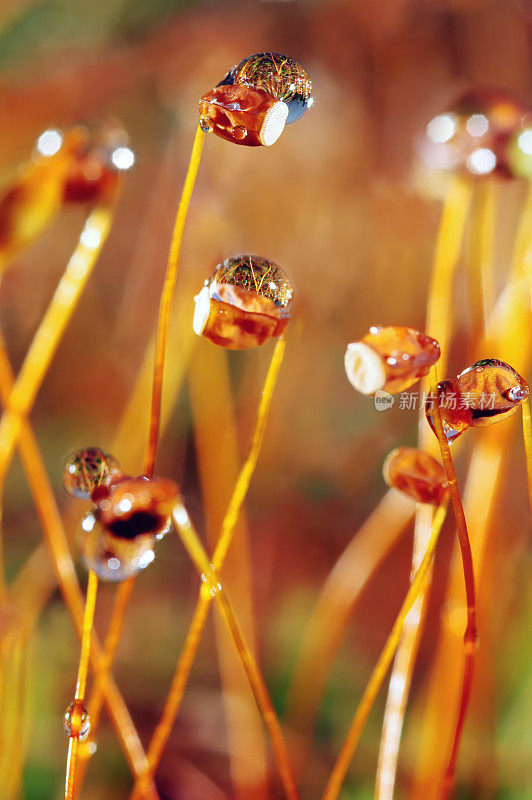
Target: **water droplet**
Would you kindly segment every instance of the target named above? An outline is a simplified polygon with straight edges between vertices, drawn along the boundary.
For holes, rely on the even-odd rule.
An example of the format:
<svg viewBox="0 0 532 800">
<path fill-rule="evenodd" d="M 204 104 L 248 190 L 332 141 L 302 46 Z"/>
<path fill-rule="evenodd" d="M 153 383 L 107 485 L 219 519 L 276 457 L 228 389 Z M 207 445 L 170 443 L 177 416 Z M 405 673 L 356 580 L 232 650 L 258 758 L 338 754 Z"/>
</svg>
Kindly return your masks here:
<svg viewBox="0 0 532 800">
<path fill-rule="evenodd" d="M 91 725 L 89 715 L 81 700 L 74 700 L 67 708 L 64 715 L 64 727 L 65 731 L 69 737 L 76 738 L 83 742 L 89 736 Z"/>
</svg>

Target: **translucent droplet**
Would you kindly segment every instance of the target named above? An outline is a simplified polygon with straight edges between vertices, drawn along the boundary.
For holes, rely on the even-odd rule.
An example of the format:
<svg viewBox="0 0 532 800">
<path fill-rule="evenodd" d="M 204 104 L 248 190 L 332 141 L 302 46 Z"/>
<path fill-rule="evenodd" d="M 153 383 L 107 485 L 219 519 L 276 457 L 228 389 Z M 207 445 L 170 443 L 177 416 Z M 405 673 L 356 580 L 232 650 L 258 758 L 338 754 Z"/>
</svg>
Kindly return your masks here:
<svg viewBox="0 0 532 800">
<path fill-rule="evenodd" d="M 91 726 L 89 714 L 81 701 L 76 700 L 67 707 L 64 717 L 64 729 L 68 736 L 74 738 L 78 738 L 80 742 L 86 740 L 89 735 Z"/>
<path fill-rule="evenodd" d="M 284 271 L 271 261 L 254 255 L 239 255 L 228 259 L 219 265 L 195 300 L 194 329 L 198 335 L 203 335 L 215 344 L 231 349 L 245 349 L 259 346 L 269 339 L 281 335 L 290 319 L 293 302 L 293 289 Z"/>
<path fill-rule="evenodd" d="M 121 474 L 121 469 L 119 463 L 115 457 L 98 447 L 91 447 L 78 450 L 71 454 L 64 464 L 62 476 L 64 487 L 70 495 L 83 499 L 89 499 L 96 488 L 110 484 L 113 480 Z"/>
<path fill-rule="evenodd" d="M 360 341 L 348 344 L 345 356 L 345 368 L 348 379 L 357 391 L 367 395 L 373 395 L 378 391 L 397 393 L 408 388 L 429 372 L 430 367 L 436 363 L 440 356 L 440 349 L 436 340 L 412 328 L 401 326 L 372 326 L 367 334 Z"/>
<path fill-rule="evenodd" d="M 458 385 L 452 381 L 446 380 L 438 383 L 436 397 L 430 395 L 426 402 L 426 416 L 432 430 L 436 433 L 434 422 L 434 406 L 437 401 L 443 430 L 448 442 L 452 442 L 465 431 L 472 423 L 472 413 L 468 403 L 468 398 L 462 394 Z"/>
<path fill-rule="evenodd" d="M 385 482 L 390 486 L 403 492 L 418 502 L 431 504 L 437 506 L 441 504 L 446 492 L 446 476 L 442 465 L 431 456 L 417 449 L 408 447 L 399 447 L 392 451 L 385 460 L 383 467 L 383 474 Z"/>
<path fill-rule="evenodd" d="M 293 59 L 283 54 L 271 52 L 263 52 L 251 55 L 232 68 L 223 80 L 220 85 L 245 84 L 264 91 L 276 99 L 285 103 L 289 110 L 287 125 L 299 119 L 312 104 L 312 84 L 309 76 L 302 66 Z"/>
</svg>

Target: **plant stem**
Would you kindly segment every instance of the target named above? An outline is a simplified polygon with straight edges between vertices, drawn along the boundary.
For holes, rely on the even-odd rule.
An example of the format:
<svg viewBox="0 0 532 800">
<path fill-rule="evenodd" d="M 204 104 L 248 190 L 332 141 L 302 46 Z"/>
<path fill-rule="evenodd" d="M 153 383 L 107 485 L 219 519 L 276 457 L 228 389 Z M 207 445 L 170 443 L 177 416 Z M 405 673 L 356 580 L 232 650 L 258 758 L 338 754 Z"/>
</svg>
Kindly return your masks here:
<svg viewBox="0 0 532 800">
<path fill-rule="evenodd" d="M 528 398 L 521 402 L 522 417 L 523 435 L 526 461 L 527 479 L 529 500 L 531 515 L 532 513 L 532 427 L 529 402 Z"/>
<path fill-rule="evenodd" d="M 251 481 L 263 441 L 267 421 L 275 387 L 285 352 L 285 338 L 284 333 L 276 343 L 267 374 L 247 455 L 239 473 L 222 525 L 219 539 L 213 555 L 212 562 L 216 570 L 221 569 L 231 543 L 239 514 Z M 208 594 L 200 591 L 194 614 L 187 633 L 160 719 L 148 747 L 147 755 L 151 777 L 155 773 L 177 716 L 198 648 L 213 598 Z M 131 795 L 132 800 L 138 795 L 135 786 Z"/>
<path fill-rule="evenodd" d="M 471 182 L 458 175 L 453 179 L 445 200 L 435 247 L 427 307 L 426 332 L 438 340 L 441 352 L 439 369 L 445 374 L 450 342 L 452 316 L 449 312 L 453 290 L 453 282 L 460 255 L 467 220 L 470 209 L 473 190 Z M 426 585 L 412 612 L 406 620 L 391 677 L 384 719 L 376 781 L 375 800 L 392 800 L 402 731 L 413 669 L 415 665 L 430 582 L 430 573 Z M 412 570 L 413 575 L 424 555 L 430 533 L 430 524 L 425 509 L 419 506 L 416 516 Z M 437 446 L 426 423 L 424 409 L 420 407 L 419 448 L 435 455 L 437 451 Z M 421 383 L 421 397 L 428 390 L 431 380 L 427 377 Z"/>
<path fill-rule="evenodd" d="M 173 231 L 166 273 L 162 291 L 159 312 L 154 363 L 149 433 L 144 460 L 143 473 L 149 477 L 153 475 L 158 445 L 161 411 L 162 391 L 171 307 L 177 278 L 179 258 L 187 214 L 199 166 L 205 134 L 198 125 L 196 132 L 190 161 L 178 209 Z"/>
<path fill-rule="evenodd" d="M 271 740 L 281 779 L 288 800 L 298 800 L 299 796 L 281 727 L 267 690 L 264 680 L 256 662 L 254 656 L 245 639 L 239 624 L 214 567 L 210 562 L 193 526 L 182 502 L 178 500 L 173 512 L 174 523 L 185 548 L 199 573 L 204 584 L 202 588 L 203 593 L 213 597 L 218 609 L 228 628 L 236 650 L 246 674 Z"/>
<path fill-rule="evenodd" d="M 457 758 L 472 685 L 475 655 L 477 645 L 476 608 L 474 567 L 466 521 L 451 453 L 442 425 L 438 402 L 435 400 L 433 415 L 435 429 L 447 478 L 457 529 L 457 534 L 460 546 L 463 567 L 467 608 L 467 623 L 464 635 L 465 662 L 460 703 L 451 752 L 444 778 L 441 793 L 442 800 L 446 800 L 450 793 L 454 780 Z M 436 369 L 433 367 L 433 396 L 437 399 L 437 380 Z"/>
<path fill-rule="evenodd" d="M 19 444 L 23 464 L 49 551 L 52 557 L 57 582 L 77 633 L 81 641 L 83 612 L 83 601 L 57 503 L 34 435 L 28 420 L 23 417 Z M 102 673 L 103 661 L 96 635 L 93 635 L 93 645 L 91 655 L 92 668 L 96 676 L 101 676 L 108 711 L 133 774 L 138 775 L 146 771 L 146 758 L 139 738 L 123 699 L 111 677 Z M 10 396 L 15 379 L 0 335 L 0 399 L 5 406 Z M 151 786 L 145 797 L 158 798 Z"/>
<path fill-rule="evenodd" d="M 424 557 L 411 583 L 405 599 L 377 663 L 375 667 L 356 711 L 347 735 L 337 760 L 329 778 L 322 800 L 336 800 L 340 792 L 345 777 L 369 714 L 388 671 L 400 641 L 403 626 L 405 619 L 422 590 L 429 571 L 439 534 L 445 518 L 447 507 L 447 502 L 439 506 L 435 515 L 430 538 Z"/>
<path fill-rule="evenodd" d="M 77 753 L 88 671 L 91 645 L 91 634 L 93 625 L 98 585 L 98 579 L 94 571 L 89 571 L 86 601 L 82 629 L 81 650 L 74 704 L 72 713 L 70 737 L 67 764 L 67 771 L 65 791 L 65 800 L 72 800 L 73 796 Z"/>
<path fill-rule="evenodd" d="M 86 222 L 77 246 L 58 285 L 51 302 L 34 337 L 12 391 L 5 411 L 0 421 L 0 488 L 3 485 L 24 417 L 28 415 L 60 341 L 74 311 L 111 228 L 114 212 L 114 206 L 99 206 L 92 211 Z"/>
</svg>

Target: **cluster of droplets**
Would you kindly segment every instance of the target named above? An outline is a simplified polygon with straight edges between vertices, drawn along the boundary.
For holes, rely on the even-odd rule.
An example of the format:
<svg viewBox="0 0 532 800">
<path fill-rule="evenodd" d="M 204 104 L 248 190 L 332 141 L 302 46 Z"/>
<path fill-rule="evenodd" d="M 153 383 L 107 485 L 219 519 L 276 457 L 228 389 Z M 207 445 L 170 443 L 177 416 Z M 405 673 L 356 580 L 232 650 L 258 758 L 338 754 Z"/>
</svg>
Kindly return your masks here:
<svg viewBox="0 0 532 800">
<path fill-rule="evenodd" d="M 470 427 L 481 427 L 497 423 L 516 413 L 522 401 L 527 399 L 529 392 L 528 384 L 516 370 L 505 362 L 495 359 L 482 359 L 461 372 L 454 380 L 445 380 L 438 383 L 434 396 L 428 396 L 426 403 L 426 417 L 434 432 L 434 406 L 437 404 L 444 434 L 448 442 L 452 442 Z"/>
<path fill-rule="evenodd" d="M 312 104 L 312 84 L 304 68 L 293 59 L 280 53 L 264 52 L 251 55 L 233 67 L 215 88 L 203 95 L 199 103 L 200 127 L 206 132 L 211 132 L 228 141 L 248 146 L 270 146 L 279 138 L 285 126 L 299 119 Z"/>
<path fill-rule="evenodd" d="M 82 558 L 87 568 L 94 571 L 101 580 L 116 582 L 128 579 L 148 566 L 155 559 L 154 548 L 157 540 L 163 537 L 171 525 L 171 514 L 177 493 L 177 486 L 173 481 L 159 478 L 131 477 L 123 474 L 117 460 L 110 454 L 98 448 L 92 447 L 77 451 L 68 458 L 63 469 L 63 481 L 65 488 L 72 496 L 92 501 L 92 506 L 81 522 L 78 540 Z"/>
<path fill-rule="evenodd" d="M 458 171 L 470 176 L 478 177 L 494 175 L 505 178 L 532 178 L 532 109 L 507 93 L 488 89 L 477 89 L 462 95 L 452 106 L 436 116 L 429 122 L 419 146 L 421 159 L 429 168 L 444 171 Z"/>
<path fill-rule="evenodd" d="M 374 395 L 379 391 L 398 393 L 407 389 L 428 373 L 431 367 L 440 359 L 440 347 L 436 340 L 413 328 L 404 326 L 385 326 L 377 325 L 371 327 L 368 333 L 358 341 L 348 344 L 344 361 L 347 378 L 355 389 L 365 395 Z"/>
<path fill-rule="evenodd" d="M 227 259 L 216 268 L 195 299 L 195 310 L 193 322 L 194 331 L 214 343 L 229 349 L 241 350 L 259 346 L 271 338 L 279 337 L 283 332 L 291 316 L 293 301 L 293 290 L 289 280 L 283 270 L 272 262 L 259 256 L 241 254 Z"/>
</svg>

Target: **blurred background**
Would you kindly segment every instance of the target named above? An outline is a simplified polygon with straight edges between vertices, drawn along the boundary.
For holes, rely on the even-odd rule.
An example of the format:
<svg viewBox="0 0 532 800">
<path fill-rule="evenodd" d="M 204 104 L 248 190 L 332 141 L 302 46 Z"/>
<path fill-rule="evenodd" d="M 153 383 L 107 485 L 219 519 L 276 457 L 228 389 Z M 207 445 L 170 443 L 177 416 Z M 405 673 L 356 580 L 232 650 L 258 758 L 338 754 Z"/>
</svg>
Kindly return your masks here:
<svg viewBox="0 0 532 800">
<path fill-rule="evenodd" d="M 529 103 L 532 99 L 532 4 L 527 0 L 273 0 L 238 2 L 176 0 L 5 0 L 0 5 L 0 181 L 7 186 L 44 129 L 109 114 L 123 121 L 137 159 L 127 176 L 112 233 L 37 399 L 31 418 L 75 548 L 75 522 L 86 506 L 69 502 L 59 480 L 64 459 L 76 446 L 97 445 L 111 449 L 153 332 L 175 211 L 197 122 L 197 102 L 240 58 L 263 49 L 287 53 L 302 63 L 313 80 L 315 106 L 270 148 L 235 147 L 208 135 L 184 239 L 168 374 L 179 376 L 189 353 L 192 365 L 171 405 L 156 472 L 178 480 L 202 536 L 215 534 L 231 489 L 234 466 L 245 452 L 272 346 L 221 358 L 212 345 L 189 336 L 194 296 L 219 261 L 238 252 L 258 253 L 281 264 L 293 281 L 296 305 L 265 443 L 226 580 L 255 644 L 275 705 L 282 715 L 307 621 L 332 565 L 385 491 L 380 468 L 390 448 L 416 442 L 416 412 L 396 408 L 378 414 L 371 400 L 355 393 L 344 376 L 344 348 L 375 323 L 424 326 L 428 283 L 441 203 L 416 167 L 415 141 L 428 121 L 466 88 L 479 85 L 508 89 Z M 512 471 L 500 500 L 499 523 L 506 568 L 496 590 L 501 617 L 482 727 L 470 725 L 460 798 L 532 799 L 532 662 L 529 644 L 532 606 L 523 448 L 516 439 L 509 460 Z M 245 727 L 237 734 L 228 721 L 240 701 L 249 709 L 249 696 L 229 686 L 236 670 L 223 633 L 210 620 L 181 711 L 157 775 L 161 799 L 182 800 L 265 797 L 264 790 L 241 789 L 265 781 L 253 774 Z M 155 563 L 139 577 L 114 671 L 143 741 L 147 743 L 159 716 L 197 595 L 198 578 L 174 536 L 160 544 Z M 355 707 L 407 587 L 413 537 L 407 532 L 386 558 L 356 606 L 324 695 L 312 754 L 302 775 L 303 797 L 318 799 Z M 67 744 L 60 717 L 73 694 L 79 647 L 59 592 L 54 591 L 44 609 L 30 645 L 24 743 L 27 753 L 20 798 L 45 800 L 61 797 Z M 87 209 L 80 205 L 65 209 L 33 247 L 18 258 L 0 285 L 0 322 L 14 366 L 17 370 L 80 232 Z M 42 537 L 20 464 L 16 458 L 7 481 L 4 515 L 6 571 L 12 580 Z M 105 715 L 84 788 L 84 800 L 128 798 L 131 775 Z M 426 629 L 414 678 L 412 702 L 419 705 L 436 643 L 453 534 L 450 524 L 442 537 Z M 341 798 L 372 798 L 385 693 L 381 695 L 354 760 Z M 494 265 L 499 275 L 506 273 L 526 185 L 508 182 L 500 186 Z M 451 374 L 470 364 L 476 330 L 466 310 L 467 279 L 458 280 Z M 140 471 L 149 393 L 123 438 L 129 448 L 114 453 L 132 473 Z M 407 797 L 416 764 L 419 731 L 408 715 L 396 797 Z M 115 588 L 103 585 L 95 624 L 104 637 Z M 217 379 L 229 374 L 232 408 Z M 195 436 L 193 406 L 201 409 L 201 436 Z M 272 777 L 271 797 L 283 796 Z"/>
</svg>

